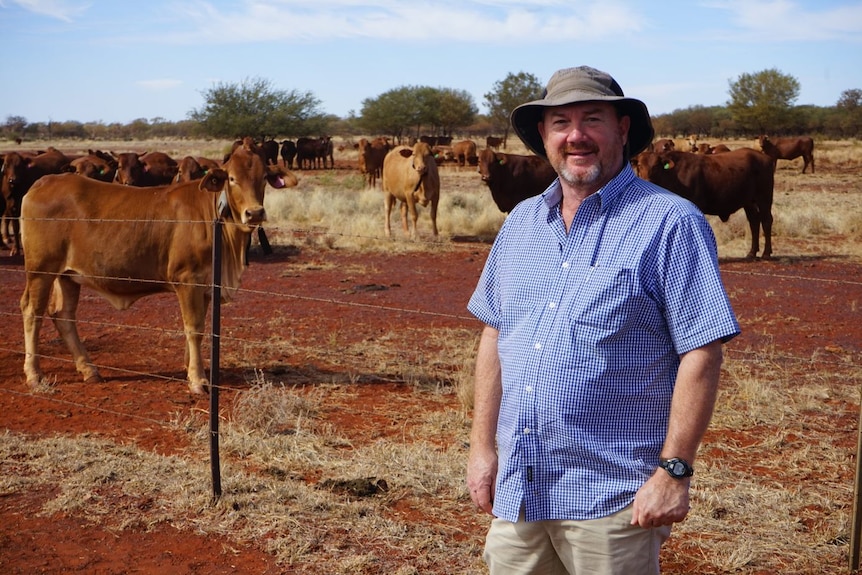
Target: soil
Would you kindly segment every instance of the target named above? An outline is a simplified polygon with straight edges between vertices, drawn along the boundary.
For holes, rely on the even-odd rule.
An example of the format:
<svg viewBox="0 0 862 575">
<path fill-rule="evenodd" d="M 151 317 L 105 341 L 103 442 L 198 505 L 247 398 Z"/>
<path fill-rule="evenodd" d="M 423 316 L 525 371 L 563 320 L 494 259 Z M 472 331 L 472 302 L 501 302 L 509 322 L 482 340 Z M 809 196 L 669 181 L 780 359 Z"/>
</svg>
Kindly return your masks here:
<svg viewBox="0 0 862 575">
<path fill-rule="evenodd" d="M 155 296 L 137 302 L 130 311 L 120 312 L 85 290 L 78 315 L 103 324 L 81 329 L 92 355 L 122 352 L 127 372 L 107 374 L 105 383 L 84 384 L 64 358 L 68 356 L 53 327 L 43 327 L 44 354 L 58 357 L 45 360 L 42 367 L 56 379 L 54 394 L 32 396 L 23 381 L 21 323 L 17 303 L 23 288 L 23 260 L 0 253 L 0 320 L 7 326 L 0 347 L 0 408 L 4 430 L 36 436 L 86 434 L 128 442 L 159 453 L 182 452 L 188 439 L 157 423 L 178 409 L 208 408 L 207 400 L 187 394 L 177 336 L 173 333 L 142 337 L 139 331 L 114 327 L 128 321 L 157 330 L 179 325 L 179 315 L 173 295 Z M 272 292 L 293 294 L 284 304 L 297 337 L 307 342 L 329 341 L 336 333 L 341 346 L 369 340 L 403 323 L 409 338 L 428 325 L 480 330 L 479 324 L 465 311 L 465 304 L 475 284 L 490 245 L 464 241 L 429 252 L 396 254 L 350 253 L 293 247 L 265 257 L 257 248 L 243 280 L 243 292 L 225 311 L 227 328 L 238 333 L 251 330 L 261 337 L 277 311 Z M 47 491 L 0 494 L 0 572 L 12 574 L 50 573 L 165 574 L 282 573 L 272 556 L 256 547 L 159 525 L 151 530 L 110 530 L 77 516 L 39 514 L 40 508 L 53 494 Z M 810 370 L 839 353 L 858 358 L 862 348 L 862 328 L 857 307 L 835 302 L 862 302 L 862 263 L 825 255 L 821 257 L 778 257 L 770 262 L 723 258 L 720 268 L 745 334 L 728 345 L 729 354 L 768 345 L 794 356 L 811 358 Z M 423 407 L 409 404 L 412 391 L 402 384 L 354 378 L 356 409 L 374 403 L 381 414 L 394 414 Z M 334 410 L 328 416 L 343 434 L 359 437 L 401 429 L 405 421 L 383 415 L 373 421 L 359 421 Z M 340 373 L 337 365 L 308 365 L 300 350 L 295 356 L 276 358 L 297 380 L 309 369 Z M 856 445 L 855 420 L 836 424 L 835 444 L 851 449 Z M 453 519 L 481 545 L 486 525 L 467 513 Z M 226 387 L 247 385 L 243 369 L 228 369 L 221 382 Z M 676 562 L 668 572 L 691 572 L 683 557 L 672 552 L 676 544 L 672 538 L 667 552 Z M 392 310 L 416 310 L 407 326 Z M 459 409 L 458 399 L 450 394 L 443 408 Z M 844 571 L 846 564 L 824 566 L 827 572 Z M 224 409 L 228 411 L 232 393 L 222 394 Z"/>
</svg>

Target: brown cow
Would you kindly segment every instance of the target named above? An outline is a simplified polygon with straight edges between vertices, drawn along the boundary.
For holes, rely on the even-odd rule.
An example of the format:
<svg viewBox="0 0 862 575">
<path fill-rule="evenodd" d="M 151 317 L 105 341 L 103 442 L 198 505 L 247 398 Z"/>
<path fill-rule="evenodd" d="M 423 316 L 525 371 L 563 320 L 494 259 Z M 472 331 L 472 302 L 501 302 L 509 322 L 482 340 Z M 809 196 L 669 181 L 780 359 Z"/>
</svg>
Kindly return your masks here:
<svg viewBox="0 0 862 575">
<path fill-rule="evenodd" d="M 438 235 L 436 220 L 440 191 L 440 181 L 436 163 L 429 144 L 419 141 L 412 148 L 405 146 L 399 146 L 389 151 L 384 160 L 382 172 L 382 186 L 385 196 L 385 233 L 387 237 L 391 236 L 390 220 L 391 210 L 396 199 L 401 201 L 400 208 L 403 231 L 408 234 L 407 212 L 409 211 L 413 224 L 410 236 L 415 238 L 417 234 L 417 225 L 418 215 L 416 209 L 416 202 L 426 207 L 430 202 L 430 217 L 434 236 Z"/>
<path fill-rule="evenodd" d="M 714 147 L 710 147 L 710 153 L 712 154 L 716 154 L 725 153 L 731 151 L 731 150 L 727 145 L 721 144 L 719 144 Z"/>
<path fill-rule="evenodd" d="M 774 183 L 773 162 L 768 156 L 749 148 L 743 148 L 716 155 L 705 155 L 676 151 L 660 153 L 644 152 L 633 158 L 632 163 L 639 176 L 690 200 L 705 214 L 717 215 L 724 222 L 740 208 L 744 209 L 751 231 L 751 248 L 747 256 L 750 260 L 755 258 L 759 248 L 759 230 L 762 225 L 765 243 L 762 256 L 765 260 L 771 257 L 772 204 Z"/>
<path fill-rule="evenodd" d="M 0 231 L 4 243 L 10 247 L 10 255 L 16 255 L 22 253 L 22 246 L 19 228 L 19 219 L 22 200 L 36 181 L 44 175 L 57 174 L 70 170 L 70 158 L 55 148 L 49 147 L 46 151 L 35 154 L 24 152 L 10 152 L 5 155 L 0 186 L 5 206 L 0 223 Z"/>
<path fill-rule="evenodd" d="M 556 179 L 557 175 L 548 161 L 541 157 L 532 155 L 527 156 L 495 152 L 488 147 L 479 151 L 478 170 L 481 177 L 490 190 L 493 199 L 501 212 L 508 213 L 522 200 L 540 194 Z"/>
<path fill-rule="evenodd" d="M 199 157 L 185 156 L 178 164 L 178 170 L 174 182 L 186 182 L 201 179 L 211 170 L 219 168 L 220 164 L 214 160 L 203 157 Z"/>
<path fill-rule="evenodd" d="M 109 182 L 113 181 L 116 175 L 117 163 L 115 159 L 110 155 L 98 150 L 88 150 L 88 154 L 84 156 L 74 159 L 70 162 L 70 166 L 74 172 L 80 175 L 105 182 Z"/>
<path fill-rule="evenodd" d="M 360 173 L 365 174 L 368 186 L 372 188 L 376 186 L 377 179 L 381 177 L 383 164 L 385 158 L 387 154 L 393 147 L 386 138 L 379 137 L 369 141 L 362 137 L 357 145 L 359 151 L 358 162 Z"/>
<path fill-rule="evenodd" d="M 497 137 L 491 136 L 486 136 L 486 147 L 495 149 L 493 150 L 498 150 L 502 144 L 505 149 L 505 142 L 504 138 Z"/>
<path fill-rule="evenodd" d="M 471 140 L 463 140 L 452 145 L 451 149 L 455 160 L 459 166 L 476 165 L 478 157 L 477 156 L 477 145 Z"/>
<path fill-rule="evenodd" d="M 675 149 L 675 142 L 671 139 L 659 139 L 652 143 L 651 147 L 651 151 L 656 152 L 661 152 L 670 151 Z"/>
<path fill-rule="evenodd" d="M 289 139 L 281 142 L 280 154 L 283 160 L 284 167 L 289 170 L 293 168 L 293 161 L 297 154 L 296 143 Z"/>
<path fill-rule="evenodd" d="M 777 166 L 777 160 L 781 159 L 786 160 L 792 160 L 798 157 L 802 157 L 804 162 L 802 172 L 804 174 L 810 163 L 811 169 L 811 174 L 815 173 L 815 165 L 813 153 L 814 143 L 812 137 L 794 137 L 770 138 L 766 135 L 761 135 L 758 140 L 761 150 L 772 158 Z"/>
<path fill-rule="evenodd" d="M 148 187 L 166 185 L 174 181 L 178 171 L 178 162 L 163 152 L 151 152 L 143 154 L 139 154 L 132 152 L 116 154 L 112 153 L 118 163 L 115 181 L 119 184 L 138 187 Z"/>
<path fill-rule="evenodd" d="M 153 188 L 147 193 L 124 186 L 96 181 L 72 174 L 43 177 L 33 186 L 22 204 L 26 283 L 21 300 L 25 346 L 24 374 L 29 385 L 38 384 L 43 376 L 39 363 L 39 332 L 44 316 L 49 313 L 86 382 L 102 379 L 81 343 L 76 326 L 76 310 L 82 284 L 95 290 L 118 309 L 126 309 L 141 297 L 162 292 L 175 292 L 178 298 L 186 337 L 186 363 L 190 392 L 203 393 L 207 384 L 201 352 L 207 309 L 211 298 L 213 227 L 219 205 L 223 205 L 222 298 L 230 301 L 239 287 L 246 247 L 250 234 L 265 220 L 264 195 L 267 182 L 275 188 L 284 187 L 284 176 L 292 175 L 279 166 L 267 165 L 260 154 L 245 146 L 236 150 L 227 164 L 196 182 L 186 182 Z"/>
</svg>

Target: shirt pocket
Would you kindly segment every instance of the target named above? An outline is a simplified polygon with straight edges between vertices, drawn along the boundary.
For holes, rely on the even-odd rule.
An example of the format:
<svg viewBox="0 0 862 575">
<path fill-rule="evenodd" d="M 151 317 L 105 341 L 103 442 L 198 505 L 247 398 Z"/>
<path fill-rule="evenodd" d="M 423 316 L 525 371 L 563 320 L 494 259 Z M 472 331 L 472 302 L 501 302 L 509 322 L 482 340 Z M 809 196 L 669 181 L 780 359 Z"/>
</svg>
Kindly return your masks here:
<svg viewBox="0 0 862 575">
<path fill-rule="evenodd" d="M 635 275 L 632 269 L 616 269 L 594 266 L 589 269 L 577 291 L 568 315 L 575 329 L 584 328 L 586 332 L 615 332 L 621 329 L 632 317 L 635 306 Z"/>
</svg>

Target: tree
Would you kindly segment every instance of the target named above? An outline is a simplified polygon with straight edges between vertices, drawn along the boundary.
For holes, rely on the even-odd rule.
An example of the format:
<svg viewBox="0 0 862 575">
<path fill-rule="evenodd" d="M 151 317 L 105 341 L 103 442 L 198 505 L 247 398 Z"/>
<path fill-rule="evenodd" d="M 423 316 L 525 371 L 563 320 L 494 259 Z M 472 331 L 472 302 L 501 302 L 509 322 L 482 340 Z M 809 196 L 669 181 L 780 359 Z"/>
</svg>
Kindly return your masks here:
<svg viewBox="0 0 862 575">
<path fill-rule="evenodd" d="M 473 122 L 478 111 L 472 97 L 466 91 L 447 88 L 436 88 L 425 86 L 402 86 L 388 91 L 374 98 L 368 98 L 362 101 L 361 116 L 356 122 L 369 133 L 386 134 L 400 141 L 408 134 L 412 133 L 418 137 L 423 131 L 435 135 L 451 135 L 454 130 L 467 127 Z"/>
<path fill-rule="evenodd" d="M 23 138 L 28 127 L 28 123 L 25 117 L 21 116 L 10 115 L 6 117 L 3 127 L 4 134 L 11 139 L 19 138 Z"/>
<path fill-rule="evenodd" d="M 297 136 L 318 134 L 325 124 L 325 119 L 318 109 L 320 102 L 311 92 L 284 91 L 274 90 L 268 80 L 255 78 L 243 80 L 240 84 L 218 83 L 203 94 L 205 101 L 204 107 L 189 112 L 189 118 L 202 124 L 206 133 L 213 137 L 234 138 L 246 136 L 269 136 L 284 135 Z"/>
<path fill-rule="evenodd" d="M 858 89 L 849 89 L 843 91 L 836 105 L 839 115 L 838 122 L 841 131 L 845 136 L 858 137 L 862 128 L 862 90 Z"/>
<path fill-rule="evenodd" d="M 509 120 L 512 110 L 519 105 L 529 101 L 541 99 L 544 87 L 535 75 L 523 71 L 516 74 L 510 73 L 502 80 L 495 83 L 492 90 L 484 95 L 485 102 L 489 110 L 489 118 L 496 129 L 502 131 L 504 141 L 507 139 L 510 125 Z"/>
<path fill-rule="evenodd" d="M 739 126 L 750 134 L 754 133 L 781 132 L 790 124 L 792 107 L 799 94 L 800 84 L 794 77 L 782 73 L 776 69 L 768 69 L 752 74 L 742 73 L 736 81 L 730 81 L 728 108 Z"/>
</svg>

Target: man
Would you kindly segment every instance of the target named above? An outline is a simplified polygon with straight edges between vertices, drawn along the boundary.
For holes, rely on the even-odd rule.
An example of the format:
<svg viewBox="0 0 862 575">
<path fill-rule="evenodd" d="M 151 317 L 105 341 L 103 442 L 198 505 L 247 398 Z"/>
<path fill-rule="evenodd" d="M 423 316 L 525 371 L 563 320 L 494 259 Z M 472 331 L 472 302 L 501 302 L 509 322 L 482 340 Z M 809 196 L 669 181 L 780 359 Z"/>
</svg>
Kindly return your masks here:
<svg viewBox="0 0 862 575">
<path fill-rule="evenodd" d="M 514 130 L 530 150 L 549 159 L 559 176 L 544 193 L 519 204 L 503 224 L 467 308 L 485 324 L 476 358 L 475 399 L 467 482 L 474 505 L 495 516 L 486 538 L 485 557 L 492 574 L 658 574 L 660 549 L 674 522 L 683 521 L 689 509 L 689 488 L 696 451 L 711 418 L 717 391 L 723 344 L 740 332 L 719 275 L 715 242 L 709 223 L 691 202 L 636 177 L 627 160 L 648 146 L 654 134 L 647 108 L 641 101 L 625 97 L 617 82 L 606 73 L 587 67 L 563 69 L 552 75 L 543 98 L 517 107 L 510 118 Z"/>
</svg>

